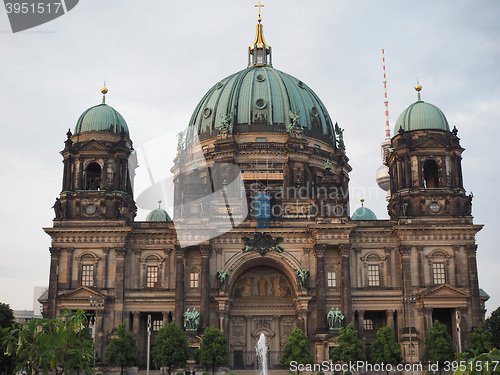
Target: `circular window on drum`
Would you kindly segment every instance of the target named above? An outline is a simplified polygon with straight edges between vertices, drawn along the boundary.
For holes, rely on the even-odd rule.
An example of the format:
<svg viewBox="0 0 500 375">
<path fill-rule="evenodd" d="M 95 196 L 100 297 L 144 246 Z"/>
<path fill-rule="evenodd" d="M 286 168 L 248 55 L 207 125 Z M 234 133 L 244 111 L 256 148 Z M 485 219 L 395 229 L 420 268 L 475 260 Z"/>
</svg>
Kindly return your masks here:
<svg viewBox="0 0 500 375">
<path fill-rule="evenodd" d="M 258 82 L 262 82 L 265 81 L 265 77 L 261 74 L 258 74 L 256 78 L 256 79 Z"/>
<path fill-rule="evenodd" d="M 312 107 L 311 111 L 310 111 L 312 116 L 317 117 L 319 113 L 318 109 L 316 107 Z"/>
<path fill-rule="evenodd" d="M 429 205 L 429 208 L 431 212 L 435 213 L 439 212 L 440 208 L 440 207 L 439 203 L 435 202 L 431 202 Z"/>
<path fill-rule="evenodd" d="M 256 104 L 257 108 L 262 109 L 266 108 L 267 104 L 265 100 L 263 99 L 258 99 L 256 102 Z"/>
<path fill-rule="evenodd" d="M 207 107 L 207 108 L 204 109 L 203 114 L 204 118 L 208 118 L 211 114 L 212 110 L 211 109 Z"/>
</svg>

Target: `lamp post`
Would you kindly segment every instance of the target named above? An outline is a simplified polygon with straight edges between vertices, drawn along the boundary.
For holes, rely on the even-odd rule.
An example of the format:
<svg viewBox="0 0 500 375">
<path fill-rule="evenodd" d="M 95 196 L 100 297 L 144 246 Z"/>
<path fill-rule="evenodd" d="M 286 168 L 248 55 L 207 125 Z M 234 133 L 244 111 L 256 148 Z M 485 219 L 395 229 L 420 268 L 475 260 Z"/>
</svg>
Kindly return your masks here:
<svg viewBox="0 0 500 375">
<path fill-rule="evenodd" d="M 409 330 L 409 341 L 410 359 L 411 371 L 411 375 L 413 375 L 413 349 L 412 342 L 413 322 L 412 315 L 410 311 L 410 307 L 411 305 L 416 303 L 416 296 L 413 292 L 408 294 L 403 295 L 403 302 L 405 305 L 406 312 L 408 317 L 407 322 Z"/>
<path fill-rule="evenodd" d="M 90 301 L 90 308 L 94 308 L 95 312 L 93 332 L 94 340 L 94 367 L 93 371 L 94 375 L 95 375 L 95 360 L 96 356 L 97 334 L 97 326 L 98 328 L 97 321 L 98 309 L 103 308 L 104 306 L 104 297 L 100 296 L 91 296 L 89 297 Z"/>
</svg>

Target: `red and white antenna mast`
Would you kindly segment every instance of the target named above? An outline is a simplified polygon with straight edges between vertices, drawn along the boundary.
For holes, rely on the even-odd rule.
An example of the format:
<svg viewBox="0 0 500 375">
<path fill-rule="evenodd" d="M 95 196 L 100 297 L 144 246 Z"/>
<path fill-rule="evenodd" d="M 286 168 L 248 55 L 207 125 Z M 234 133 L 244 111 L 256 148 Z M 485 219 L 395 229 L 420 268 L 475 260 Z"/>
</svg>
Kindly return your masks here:
<svg viewBox="0 0 500 375">
<path fill-rule="evenodd" d="M 388 104 L 387 89 L 386 69 L 385 66 L 385 54 L 384 49 L 382 49 L 383 65 L 383 75 L 384 79 L 383 83 L 384 83 L 385 103 L 385 111 L 386 123 L 386 127 L 385 131 L 386 141 L 389 141 L 391 137 L 390 135 L 389 118 Z"/>
<path fill-rule="evenodd" d="M 385 65 L 385 54 L 384 49 L 382 49 L 383 63 L 383 67 L 385 100 L 385 115 L 386 119 L 385 140 L 381 144 L 381 154 L 383 163 L 378 169 L 376 175 L 376 179 L 377 183 L 381 189 L 388 192 L 387 199 L 389 199 L 390 195 L 390 180 L 389 169 L 387 165 L 385 165 L 385 161 L 388 149 L 391 145 L 391 140 L 389 124 L 388 102 L 387 93 L 387 85 Z"/>
</svg>

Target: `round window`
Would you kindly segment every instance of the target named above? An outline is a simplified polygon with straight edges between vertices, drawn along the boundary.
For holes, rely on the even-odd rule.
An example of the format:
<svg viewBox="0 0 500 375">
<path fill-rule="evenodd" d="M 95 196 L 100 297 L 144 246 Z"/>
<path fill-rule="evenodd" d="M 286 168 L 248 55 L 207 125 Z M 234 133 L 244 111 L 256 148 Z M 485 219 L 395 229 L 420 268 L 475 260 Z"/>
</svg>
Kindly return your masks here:
<svg viewBox="0 0 500 375">
<path fill-rule="evenodd" d="M 439 212 L 440 208 L 440 207 L 439 203 L 435 202 L 431 202 L 429 205 L 429 208 L 431 212 L 435 213 Z"/>
<path fill-rule="evenodd" d="M 203 114 L 204 118 L 208 118 L 211 114 L 211 109 L 207 107 L 207 108 L 204 109 Z"/>
<path fill-rule="evenodd" d="M 264 109 L 266 106 L 266 101 L 263 99 L 258 99 L 256 102 L 256 106 L 260 109 Z"/>
<path fill-rule="evenodd" d="M 311 113 L 314 117 L 318 116 L 319 113 L 317 108 L 316 107 L 312 107 L 311 112 Z"/>
<path fill-rule="evenodd" d="M 262 82 L 266 79 L 265 78 L 262 74 L 258 74 L 260 75 L 257 75 L 256 80 L 260 82 Z"/>
<path fill-rule="evenodd" d="M 97 210 L 97 207 L 95 205 L 91 204 L 87 205 L 85 209 L 86 213 L 90 215 L 94 214 Z"/>
</svg>

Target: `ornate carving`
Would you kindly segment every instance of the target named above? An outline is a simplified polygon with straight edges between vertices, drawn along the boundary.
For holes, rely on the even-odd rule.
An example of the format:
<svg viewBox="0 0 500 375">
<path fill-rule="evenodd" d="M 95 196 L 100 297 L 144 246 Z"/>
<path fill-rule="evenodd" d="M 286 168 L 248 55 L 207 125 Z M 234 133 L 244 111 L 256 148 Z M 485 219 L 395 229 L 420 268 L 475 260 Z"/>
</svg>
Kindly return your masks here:
<svg viewBox="0 0 500 375">
<path fill-rule="evenodd" d="M 400 245 L 399 247 L 399 251 L 402 257 L 403 256 L 410 256 L 411 252 L 411 246 L 404 245 Z"/>
<path fill-rule="evenodd" d="M 345 244 L 342 244 L 338 246 L 340 254 L 344 257 L 345 256 L 349 256 L 351 251 L 351 247 L 350 246 Z"/>
<path fill-rule="evenodd" d="M 212 252 L 211 246 L 209 245 L 200 245 L 199 248 L 202 256 L 205 257 L 210 256 Z"/>
<path fill-rule="evenodd" d="M 243 252 L 255 251 L 259 253 L 263 256 L 268 252 L 274 251 L 275 252 L 283 253 L 284 251 L 278 244 L 283 241 L 282 237 L 275 238 L 263 232 L 256 234 L 253 238 L 241 237 L 245 245 Z"/>
<path fill-rule="evenodd" d="M 326 249 L 326 245 L 324 244 L 315 244 L 314 247 L 314 255 L 317 257 L 324 257 Z"/>
</svg>

